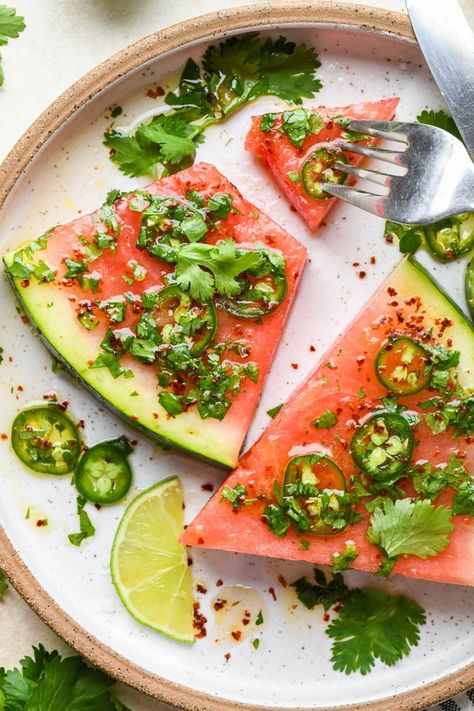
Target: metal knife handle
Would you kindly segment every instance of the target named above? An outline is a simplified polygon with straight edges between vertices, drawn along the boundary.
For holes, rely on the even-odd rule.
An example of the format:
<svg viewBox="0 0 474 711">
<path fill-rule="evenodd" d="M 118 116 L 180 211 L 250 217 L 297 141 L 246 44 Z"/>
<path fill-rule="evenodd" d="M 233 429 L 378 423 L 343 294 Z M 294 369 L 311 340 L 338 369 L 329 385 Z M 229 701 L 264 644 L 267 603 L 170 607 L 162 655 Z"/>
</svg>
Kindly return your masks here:
<svg viewBox="0 0 474 711">
<path fill-rule="evenodd" d="M 474 34 L 465 16 L 456 0 L 405 0 L 414 31 L 429 67 L 440 89 L 442 95 L 453 116 L 473 161 L 474 159 Z"/>
</svg>

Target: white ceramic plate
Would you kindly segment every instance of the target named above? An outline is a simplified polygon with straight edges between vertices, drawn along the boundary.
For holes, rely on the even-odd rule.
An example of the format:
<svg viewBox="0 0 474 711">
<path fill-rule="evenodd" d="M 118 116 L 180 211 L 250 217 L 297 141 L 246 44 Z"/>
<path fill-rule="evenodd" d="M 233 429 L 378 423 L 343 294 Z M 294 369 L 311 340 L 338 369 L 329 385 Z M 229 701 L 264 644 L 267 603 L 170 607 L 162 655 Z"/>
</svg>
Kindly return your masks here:
<svg viewBox="0 0 474 711">
<path fill-rule="evenodd" d="M 16 410 L 52 391 L 70 402 L 70 411 L 85 422 L 84 439 L 89 443 L 124 433 L 140 440 L 133 457 L 134 483 L 125 503 L 91 514 L 98 534 L 79 549 L 69 545 L 66 534 L 77 529 L 74 491 L 67 478 L 37 477 L 22 467 L 10 450 L 9 440 L 0 440 L 0 515 L 6 536 L 37 583 L 29 590 L 28 576 L 19 575 L 19 588 L 33 603 L 41 587 L 74 622 L 116 653 L 115 664 L 103 663 L 109 670 L 138 685 L 140 675 L 126 675 L 127 664 L 143 667 L 143 688 L 169 701 L 225 709 L 229 702 L 288 708 L 322 708 L 364 704 L 404 693 L 380 708 L 418 708 L 423 702 L 419 688 L 458 673 L 465 681 L 465 668 L 472 660 L 472 590 L 395 577 L 375 584 L 408 594 L 420 602 L 429 615 L 418 648 L 391 669 L 379 663 L 368 677 L 335 673 L 330 665 L 330 644 L 320 610 L 293 609 L 294 594 L 277 582 L 279 574 L 289 581 L 311 571 L 311 566 L 216 552 L 192 551 L 194 579 L 209 591 L 197 595 L 207 619 L 207 636 L 192 647 L 181 646 L 136 623 L 121 606 L 109 576 L 109 554 L 115 530 L 128 500 L 168 474 L 179 474 L 185 488 L 187 520 L 191 520 L 208 497 L 200 484 L 221 482 L 222 471 L 160 449 L 132 431 L 65 375 L 52 374 L 50 355 L 17 313 L 13 296 L 4 278 L 0 285 L 0 341 L 6 355 L 1 368 L 0 432 L 8 433 Z M 316 236 L 310 234 L 282 197 L 262 166 L 242 147 L 251 114 L 283 108 L 283 102 L 268 97 L 244 109 L 222 126 L 209 130 L 197 158 L 212 162 L 241 189 L 245 197 L 268 213 L 307 247 L 311 258 L 247 441 L 250 445 L 269 422 L 265 410 L 283 401 L 310 371 L 324 351 L 358 311 L 399 259 L 398 249 L 384 242 L 382 220 L 339 204 Z M 66 222 L 99 206 L 110 188 L 128 189 L 148 181 L 127 179 L 112 165 L 101 142 L 108 107 L 119 103 L 125 109 L 118 123 L 126 125 L 158 102 L 145 96 L 148 88 L 182 67 L 188 56 L 199 57 L 209 42 L 201 40 L 167 53 L 122 76 L 77 111 L 46 143 L 19 178 L 0 215 L 1 250 L 10 249 L 59 222 Z M 399 117 L 410 120 L 425 106 L 438 107 L 441 100 L 416 46 L 400 39 L 356 28 L 281 23 L 268 34 L 282 33 L 291 40 L 313 44 L 320 54 L 323 89 L 312 103 L 330 106 L 400 95 Z M 230 620 L 217 620 L 211 604 L 220 578 L 226 586 L 245 586 L 227 593 L 264 612 L 265 623 L 237 643 L 230 639 Z M 425 253 L 420 257 L 458 303 L 463 303 L 461 266 L 438 266 Z M 75 629 L 47 613 L 43 597 L 35 606 L 72 643 Z M 350 572 L 347 577 L 350 584 L 375 583 L 365 575 Z M 175 683 L 189 688 L 188 703 L 176 692 Z M 89 646 L 78 645 L 98 662 L 93 639 Z M 49 526 L 39 529 L 34 523 L 45 516 Z M 438 698 L 457 689 L 452 685 L 439 692 Z M 256 636 L 261 640 L 257 652 L 250 643 Z M 357 275 L 361 268 L 368 274 L 362 281 Z M 149 673 L 162 677 L 155 684 Z M 4 562 L 13 575 L 11 559 Z M 277 601 L 267 592 L 274 587 Z"/>
</svg>

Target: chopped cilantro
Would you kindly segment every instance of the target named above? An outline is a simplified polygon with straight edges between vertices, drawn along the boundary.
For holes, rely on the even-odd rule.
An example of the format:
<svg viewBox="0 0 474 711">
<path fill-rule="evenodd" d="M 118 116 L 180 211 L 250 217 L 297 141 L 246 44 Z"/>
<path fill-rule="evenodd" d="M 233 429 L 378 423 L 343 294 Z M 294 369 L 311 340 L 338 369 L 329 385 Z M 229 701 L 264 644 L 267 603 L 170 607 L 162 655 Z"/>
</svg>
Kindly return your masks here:
<svg viewBox="0 0 474 711">
<path fill-rule="evenodd" d="M 318 134 L 324 127 L 324 122 L 322 118 L 319 114 L 315 113 L 310 110 L 300 107 L 282 113 L 282 123 L 280 130 L 290 141 L 296 148 L 301 148 L 306 138 L 310 135 Z"/>
<path fill-rule="evenodd" d="M 356 546 L 353 544 L 346 544 L 345 549 L 340 553 L 334 555 L 332 567 L 334 572 L 341 572 L 347 569 L 350 565 L 358 556 L 358 552 Z"/>
<path fill-rule="evenodd" d="M 258 638 L 254 638 L 252 641 L 252 645 L 256 650 L 258 649 L 260 644 L 260 640 Z"/>
<path fill-rule="evenodd" d="M 328 580 L 323 572 L 319 568 L 314 568 L 315 583 L 313 583 L 305 577 L 300 578 L 290 585 L 295 589 L 298 600 L 308 609 L 312 609 L 317 605 L 322 605 L 326 612 L 333 605 L 344 600 L 349 591 L 344 582 L 343 577 L 340 573 L 336 573 Z"/>
<path fill-rule="evenodd" d="M 334 427 L 338 423 L 338 419 L 336 415 L 332 410 L 328 410 L 323 413 L 313 420 L 310 424 L 319 430 L 324 429 L 330 429 Z"/>
<path fill-rule="evenodd" d="M 181 402 L 177 396 L 169 392 L 165 391 L 160 393 L 159 394 L 158 399 L 161 406 L 173 417 L 175 417 L 185 411 Z"/>
<path fill-rule="evenodd" d="M 246 486 L 238 483 L 232 488 L 227 485 L 224 486 L 222 490 L 222 498 L 226 500 L 231 503 L 234 509 L 238 509 L 244 504 L 247 494 L 247 490 Z"/>
<path fill-rule="evenodd" d="M 366 395 L 365 391 L 361 388 L 358 391 L 358 399 L 362 399 L 367 396 Z"/>
<path fill-rule="evenodd" d="M 255 621 L 256 626 L 259 626 L 263 624 L 264 622 L 263 613 L 261 609 L 258 613 L 258 614 Z"/>
<path fill-rule="evenodd" d="M 289 180 L 295 184 L 297 184 L 301 182 L 298 172 L 294 171 L 291 171 L 287 173 L 287 178 L 288 176 Z"/>
<path fill-rule="evenodd" d="M 87 502 L 85 498 L 81 496 L 77 496 L 77 513 L 79 517 L 80 532 L 67 535 L 71 543 L 76 546 L 80 546 L 83 540 L 95 535 L 95 529 L 87 513 L 84 508 Z"/>
<path fill-rule="evenodd" d="M 283 407 L 285 403 L 282 403 L 269 409 L 266 414 L 273 419 L 277 416 Z"/>
<path fill-rule="evenodd" d="M 278 114 L 274 112 L 270 112 L 262 115 L 261 121 L 259 129 L 263 132 L 268 132 L 274 128 L 275 122 Z"/>
</svg>

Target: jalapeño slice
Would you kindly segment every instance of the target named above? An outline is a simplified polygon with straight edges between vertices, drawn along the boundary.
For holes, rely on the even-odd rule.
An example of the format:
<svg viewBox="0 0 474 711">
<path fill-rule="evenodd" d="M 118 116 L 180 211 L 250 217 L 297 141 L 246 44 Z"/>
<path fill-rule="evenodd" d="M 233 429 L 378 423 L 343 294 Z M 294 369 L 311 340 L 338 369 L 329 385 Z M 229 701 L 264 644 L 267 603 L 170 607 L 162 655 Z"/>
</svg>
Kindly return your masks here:
<svg viewBox="0 0 474 711">
<path fill-rule="evenodd" d="M 339 149 L 331 147 L 322 147 L 313 152 L 303 166 L 302 171 L 302 178 L 304 190 L 312 197 L 319 199 L 330 199 L 332 196 L 324 191 L 322 184 L 326 183 L 341 184 L 345 182 L 347 175 L 333 166 L 337 161 L 348 164 L 348 160 L 344 152 Z"/>
<path fill-rule="evenodd" d="M 258 264 L 239 275 L 236 279 L 239 285 L 239 292 L 234 296 L 229 297 L 221 295 L 216 296 L 217 303 L 223 308 L 236 316 L 246 318 L 258 318 L 266 316 L 273 312 L 285 298 L 287 291 L 287 281 L 285 271 L 285 261 L 282 253 L 276 250 L 264 249 L 259 249 L 260 259 Z M 237 250 L 238 257 L 245 254 L 245 250 Z"/>
<path fill-rule="evenodd" d="M 456 259 L 474 248 L 474 213 L 464 213 L 444 219 L 433 224 L 424 226 L 428 246 L 435 257 L 444 262 Z"/>
<path fill-rule="evenodd" d="M 401 476 L 410 463 L 414 446 L 414 437 L 408 421 L 400 415 L 392 412 L 380 411 L 371 416 L 366 422 L 357 429 L 352 438 L 350 446 L 351 454 L 357 466 L 375 479 L 387 481 L 394 481 Z"/>
<path fill-rule="evenodd" d="M 156 305 L 153 311 L 153 317 L 159 330 L 163 342 L 173 345 L 179 345 L 184 344 L 191 345 L 190 351 L 193 356 L 199 356 L 206 348 L 215 334 L 217 323 L 215 308 L 211 302 L 200 302 L 193 299 L 176 285 L 171 285 L 159 291 L 156 297 Z"/>
<path fill-rule="evenodd" d="M 342 472 L 336 463 L 330 458 L 319 452 L 293 457 L 289 462 L 285 470 L 284 485 L 291 484 L 300 482 L 304 484 L 310 484 L 320 489 L 328 489 L 345 491 L 346 487 L 346 481 Z"/>
<path fill-rule="evenodd" d="M 375 359 L 375 368 L 377 376 L 383 385 L 391 392 L 400 396 L 414 394 L 426 388 L 430 381 L 432 368 L 429 355 L 420 343 L 408 337 L 401 336 L 389 339 L 379 351 Z"/>
<path fill-rule="evenodd" d="M 134 450 L 125 437 L 121 436 L 117 439 L 101 442 L 86 451 L 80 460 L 74 475 L 74 483 L 79 493 L 90 502 L 101 504 L 110 504 L 118 501 L 125 496 L 131 486 L 132 472 L 126 456 Z"/>
<path fill-rule="evenodd" d="M 467 266 L 465 278 L 465 292 L 468 306 L 471 318 L 474 322 L 474 256 L 470 261 Z"/>
<path fill-rule="evenodd" d="M 19 413 L 13 422 L 11 435 L 12 447 L 16 454 L 24 464 L 34 471 L 56 475 L 62 475 L 72 471 L 75 467 L 80 455 L 81 446 L 79 434 L 75 425 L 71 420 L 56 404 L 34 406 Z"/>
<path fill-rule="evenodd" d="M 333 460 L 320 451 L 310 454 L 293 457 L 289 462 L 285 471 L 283 494 L 288 515 L 293 519 L 299 532 L 317 535 L 334 535 L 341 532 L 350 523 L 354 521 L 354 512 L 351 500 L 345 495 L 346 485 L 346 480 L 341 470 Z"/>
</svg>

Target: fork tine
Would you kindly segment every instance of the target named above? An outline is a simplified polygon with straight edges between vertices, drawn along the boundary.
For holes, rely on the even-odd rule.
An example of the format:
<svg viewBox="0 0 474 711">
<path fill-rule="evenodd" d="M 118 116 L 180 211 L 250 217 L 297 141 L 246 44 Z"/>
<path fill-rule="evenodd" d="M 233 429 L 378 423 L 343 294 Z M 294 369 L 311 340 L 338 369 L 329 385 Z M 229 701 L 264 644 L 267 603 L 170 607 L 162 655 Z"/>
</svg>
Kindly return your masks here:
<svg viewBox="0 0 474 711">
<path fill-rule="evenodd" d="M 339 161 L 336 161 L 335 168 L 348 174 L 356 176 L 356 177 L 365 179 L 388 188 L 388 182 L 393 175 L 389 175 L 376 171 L 372 171 L 364 169 L 348 164 L 343 163 Z"/>
<path fill-rule="evenodd" d="M 344 185 L 336 184 L 324 183 L 320 185 L 324 191 L 334 196 L 342 199 L 351 204 L 381 217 L 384 217 L 383 201 L 386 197 L 383 195 L 376 195 L 372 193 L 357 190 Z"/>
<path fill-rule="evenodd" d="M 405 125 L 399 122 L 385 121 L 355 120 L 351 120 L 348 129 L 356 131 L 368 135 L 397 142 L 407 143 L 407 136 L 406 131 L 403 130 Z"/>
<path fill-rule="evenodd" d="M 361 155 L 378 159 L 399 165 L 403 165 L 404 163 L 403 158 L 405 151 L 400 151 L 400 152 L 376 148 L 355 143 L 342 143 L 338 146 L 344 151 L 355 153 Z"/>
</svg>

